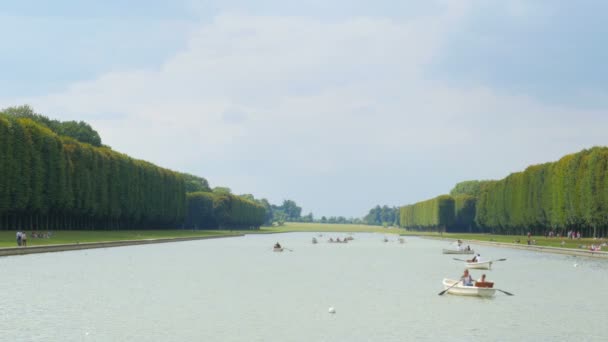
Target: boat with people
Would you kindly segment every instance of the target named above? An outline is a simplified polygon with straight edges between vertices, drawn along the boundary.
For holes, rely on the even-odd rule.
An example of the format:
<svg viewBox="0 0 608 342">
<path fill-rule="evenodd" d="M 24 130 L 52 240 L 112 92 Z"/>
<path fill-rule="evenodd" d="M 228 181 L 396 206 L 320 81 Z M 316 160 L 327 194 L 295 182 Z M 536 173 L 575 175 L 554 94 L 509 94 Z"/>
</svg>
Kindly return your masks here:
<svg viewBox="0 0 608 342">
<path fill-rule="evenodd" d="M 474 250 L 472 250 L 469 245 L 465 246 L 464 248 L 463 241 L 459 239 L 454 244 L 453 243 L 451 248 L 444 248 L 443 250 L 443 254 L 475 254 Z"/>
<path fill-rule="evenodd" d="M 274 247 L 273 250 L 275 252 L 283 252 L 284 249 L 280 247 Z"/>
<path fill-rule="evenodd" d="M 492 261 L 467 261 L 466 263 L 465 261 L 466 268 L 471 269 L 481 269 L 490 270 L 493 263 Z"/>
<path fill-rule="evenodd" d="M 446 292 L 452 294 L 457 295 L 468 296 L 487 297 L 491 297 L 495 295 L 496 289 L 493 288 L 493 282 L 478 282 L 473 286 L 466 286 L 461 283 L 463 281 L 446 278 L 444 278 L 442 283 Z M 478 283 L 482 286 L 476 286 Z"/>
<path fill-rule="evenodd" d="M 318 242 L 316 238 L 314 236 L 312 239 L 312 243 L 315 244 L 319 243 Z"/>
<path fill-rule="evenodd" d="M 461 249 L 455 248 L 457 249 L 452 248 L 448 249 L 444 248 L 443 250 L 443 254 L 462 254 L 464 255 L 473 254 L 475 253 L 469 246 L 468 250 L 467 248 Z"/>
</svg>

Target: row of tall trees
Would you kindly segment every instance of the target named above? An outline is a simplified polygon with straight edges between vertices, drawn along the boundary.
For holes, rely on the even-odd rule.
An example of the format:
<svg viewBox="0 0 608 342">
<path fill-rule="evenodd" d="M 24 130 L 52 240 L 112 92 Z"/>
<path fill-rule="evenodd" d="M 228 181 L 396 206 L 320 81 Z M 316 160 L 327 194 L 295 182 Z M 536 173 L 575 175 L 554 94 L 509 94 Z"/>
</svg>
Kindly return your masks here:
<svg viewBox="0 0 608 342">
<path fill-rule="evenodd" d="M 239 196 L 224 193 L 202 192 L 187 193 L 187 204 L 188 208 L 185 220 L 185 227 L 195 229 L 257 229 L 264 223 L 266 215 L 266 210 L 263 205 L 249 199 Z"/>
<path fill-rule="evenodd" d="M 68 137 L 60 136 L 44 125 L 25 117 L 0 114 L 0 229 L 110 229 L 131 228 L 163 228 L 181 226 L 186 210 L 184 180 L 179 174 L 140 160 L 136 160 L 105 147 L 96 147 Z"/>
<path fill-rule="evenodd" d="M 474 196 L 463 194 L 453 196 L 444 195 L 428 200 L 405 206 L 400 208 L 400 226 L 405 228 L 419 230 L 433 230 L 455 232 L 473 232 L 478 230 L 475 222 L 476 210 L 476 199 Z"/>
<path fill-rule="evenodd" d="M 565 231 L 570 229 L 582 232 L 584 236 L 608 236 L 608 147 L 594 147 L 575 154 L 567 155 L 556 162 L 530 166 L 525 171 L 512 174 L 502 180 L 490 184 L 482 189 L 477 204 L 477 224 L 484 227 L 495 233 L 520 234 L 527 230 L 535 234 L 543 234 L 552 229 Z"/>
<path fill-rule="evenodd" d="M 409 205 L 400 208 L 400 221 L 401 227 L 417 230 L 425 230 L 436 229 L 445 231 L 454 221 L 455 213 L 455 203 L 454 198 L 448 195 L 442 195 L 435 198 Z"/>
</svg>

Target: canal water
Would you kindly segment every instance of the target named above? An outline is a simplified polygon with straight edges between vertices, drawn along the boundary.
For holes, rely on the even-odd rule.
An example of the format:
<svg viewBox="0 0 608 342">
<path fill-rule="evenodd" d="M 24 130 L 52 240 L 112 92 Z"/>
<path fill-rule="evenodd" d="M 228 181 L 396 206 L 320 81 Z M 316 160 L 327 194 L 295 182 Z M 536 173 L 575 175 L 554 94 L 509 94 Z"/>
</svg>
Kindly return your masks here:
<svg viewBox="0 0 608 342">
<path fill-rule="evenodd" d="M 415 341 L 472 341 L 608 341 L 608 261 L 484 246 L 470 245 L 485 257 L 508 260 L 495 263 L 492 271 L 472 271 L 475 279 L 485 272 L 496 287 L 515 294 L 511 297 L 498 292 L 491 300 L 439 294 L 443 277 L 459 277 L 465 265 L 440 252 L 449 242 L 418 238 L 406 238 L 406 244 L 399 244 L 396 236 L 375 234 L 353 234 L 354 240 L 346 244 L 331 244 L 326 242 L 329 237 L 345 238 L 348 234 L 289 233 L 126 247 L 7 257 L 0 258 L 1 289 L 0 294 L 0 341 Z M 281 253 L 273 252 L 271 247 L 277 241 L 289 249 Z M 316 236 L 320 244 L 313 245 L 310 240 Z M 335 315 L 328 312 L 330 307 L 335 308 Z"/>
</svg>

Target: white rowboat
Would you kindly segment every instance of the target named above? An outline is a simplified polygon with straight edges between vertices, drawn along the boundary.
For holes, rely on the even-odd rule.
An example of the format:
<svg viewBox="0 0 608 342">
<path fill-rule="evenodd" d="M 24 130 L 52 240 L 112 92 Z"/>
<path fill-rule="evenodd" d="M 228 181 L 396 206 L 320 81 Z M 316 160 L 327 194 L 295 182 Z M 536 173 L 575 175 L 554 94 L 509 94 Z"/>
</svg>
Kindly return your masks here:
<svg viewBox="0 0 608 342">
<path fill-rule="evenodd" d="M 491 261 L 483 261 L 479 262 L 466 262 L 466 268 L 471 269 L 481 269 L 490 270 L 493 262 Z"/>
<path fill-rule="evenodd" d="M 474 254 L 474 250 L 469 250 L 461 249 L 463 250 L 453 249 L 445 249 L 444 247 L 443 252 L 443 254 Z"/>
<path fill-rule="evenodd" d="M 274 252 L 283 252 L 283 248 L 279 248 L 275 247 L 273 249 Z"/>
<path fill-rule="evenodd" d="M 469 286 L 465 286 L 458 280 L 444 278 L 443 283 L 444 289 L 446 289 L 448 293 L 456 295 L 471 296 L 486 297 L 490 297 L 494 295 L 496 290 L 493 288 L 483 287 Z"/>
</svg>

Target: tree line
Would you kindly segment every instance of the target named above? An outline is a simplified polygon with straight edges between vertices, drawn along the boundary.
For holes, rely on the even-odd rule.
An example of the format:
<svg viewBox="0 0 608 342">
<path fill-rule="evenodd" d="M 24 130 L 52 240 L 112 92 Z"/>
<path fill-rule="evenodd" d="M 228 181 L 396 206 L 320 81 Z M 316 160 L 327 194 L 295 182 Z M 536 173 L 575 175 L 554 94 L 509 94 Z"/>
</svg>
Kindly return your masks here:
<svg viewBox="0 0 608 342">
<path fill-rule="evenodd" d="M 185 221 L 186 228 L 201 229 L 257 229 L 263 224 L 266 216 L 266 209 L 260 204 L 243 197 L 225 193 L 203 192 L 193 192 L 187 194 L 187 201 L 188 205 L 187 214 Z"/>
<path fill-rule="evenodd" d="M 502 180 L 490 183 L 483 187 L 477 202 L 477 224 L 486 228 L 493 233 L 520 234 L 529 231 L 534 234 L 545 234 L 549 229 L 564 232 L 571 229 L 580 232 L 585 236 L 608 236 L 608 147 L 594 147 L 574 154 L 566 155 L 556 162 L 530 166 L 525 171 L 514 173 Z"/>
<path fill-rule="evenodd" d="M 0 112 L 0 229 L 54 230 L 59 229 L 77 230 L 100 229 L 172 229 L 185 227 L 218 228 L 256 228 L 260 226 L 266 213 L 264 207 L 256 202 L 227 193 L 212 193 L 208 183 L 204 178 L 168 170 L 114 151 L 102 144 L 98 134 L 87 123 L 61 122 L 33 112 L 28 106 L 8 108 Z M 213 196 L 211 203 L 214 216 L 206 216 L 207 207 L 193 196 L 187 195 L 188 191 L 196 194 L 208 192 Z M 201 217 L 207 218 L 209 222 L 200 222 Z"/>
<path fill-rule="evenodd" d="M 58 135 L 47 127 L 39 124 L 28 118 L 0 114 L 0 225 L 1 229 L 112 229 L 145 227 L 150 228 L 161 228 L 174 227 L 182 221 L 185 213 L 185 192 L 183 179 L 176 173 L 113 151 L 106 147 L 96 147 L 68 137 Z"/>
<path fill-rule="evenodd" d="M 533 165 L 520 172 L 513 173 L 499 181 L 468 181 L 457 184 L 450 193 L 433 199 L 401 207 L 401 227 L 416 229 L 446 229 L 450 231 L 476 231 L 500 234 L 523 234 L 530 232 L 535 235 L 543 235 L 551 231 L 564 234 L 568 230 L 580 231 L 584 236 L 603 237 L 608 235 L 608 147 L 595 147 L 576 153 L 567 155 L 555 162 Z M 454 202 L 453 209 L 448 209 L 450 200 Z"/>
<path fill-rule="evenodd" d="M 382 206 L 378 205 L 370 210 L 367 215 L 363 217 L 362 223 L 369 225 L 386 226 L 400 226 L 400 209 L 397 207 L 390 207 L 386 205 Z"/>
</svg>

